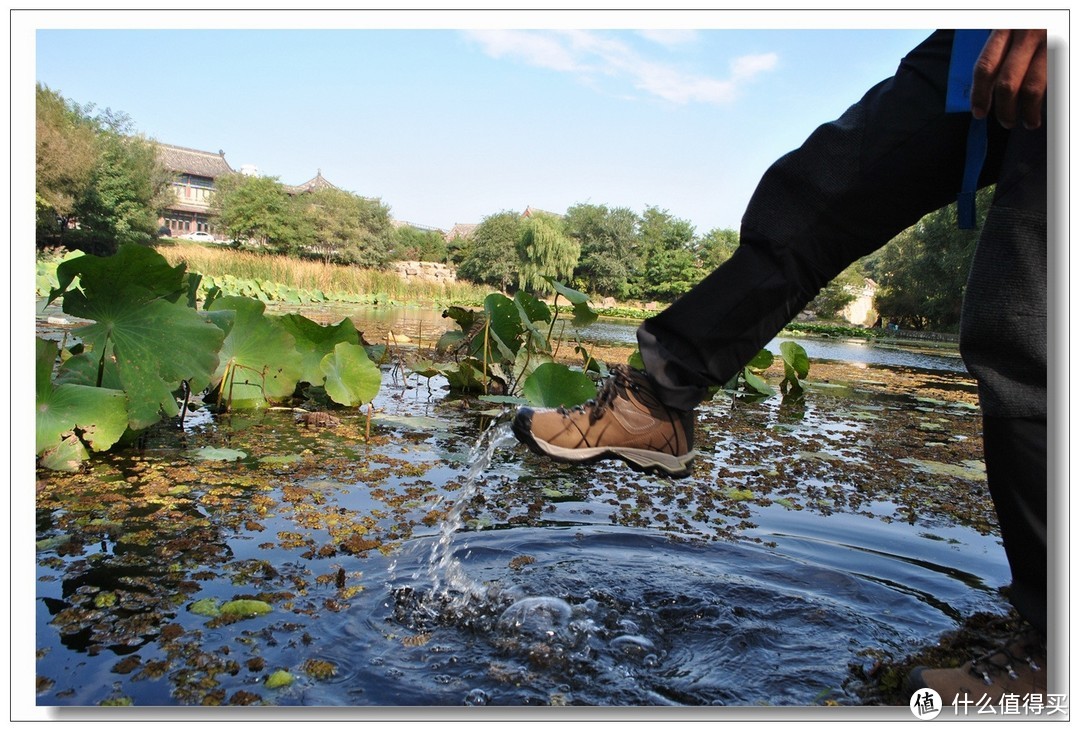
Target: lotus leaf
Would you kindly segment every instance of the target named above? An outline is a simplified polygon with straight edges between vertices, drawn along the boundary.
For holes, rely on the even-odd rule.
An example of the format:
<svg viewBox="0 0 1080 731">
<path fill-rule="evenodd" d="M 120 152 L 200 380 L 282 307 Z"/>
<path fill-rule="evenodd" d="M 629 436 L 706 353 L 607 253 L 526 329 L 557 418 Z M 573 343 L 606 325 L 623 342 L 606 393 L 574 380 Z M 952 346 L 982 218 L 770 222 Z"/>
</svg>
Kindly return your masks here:
<svg viewBox="0 0 1080 731">
<path fill-rule="evenodd" d="M 57 267 L 58 288 L 50 294 L 49 302 L 66 293 L 74 281 L 78 277 L 78 287 L 90 301 L 99 298 L 129 302 L 146 302 L 162 297 L 175 301 L 179 296 L 187 294 L 189 282 L 185 276 L 185 265 L 171 266 L 166 259 L 153 249 L 140 246 L 130 245 L 121 247 L 114 255 L 106 257 L 86 255 L 63 261 Z M 64 311 L 68 312 L 66 296 Z"/>
<path fill-rule="evenodd" d="M 322 385 L 325 376 L 321 369 L 321 361 L 328 354 L 332 352 L 338 343 L 360 344 L 359 333 L 351 320 L 346 318 L 335 325 L 321 325 L 299 314 L 288 314 L 280 317 L 280 324 L 295 337 L 296 348 L 300 355 L 302 372 L 299 380 L 314 385 Z"/>
<path fill-rule="evenodd" d="M 267 689 L 275 689 L 291 685 L 294 681 L 294 676 L 286 670 L 277 670 L 268 677 L 264 684 Z"/>
<path fill-rule="evenodd" d="M 520 314 L 513 300 L 499 293 L 493 293 L 486 298 L 484 306 L 489 325 L 486 335 L 487 361 L 499 359 L 512 362 L 521 346 L 521 337 L 524 331 Z M 484 357 L 485 343 L 485 334 L 482 330 L 475 338 L 471 346 L 471 355 L 480 358 Z"/>
<path fill-rule="evenodd" d="M 239 599 L 226 602 L 221 606 L 220 610 L 221 614 L 227 615 L 253 617 L 269 613 L 272 611 L 271 605 L 264 601 L 249 599 Z"/>
<path fill-rule="evenodd" d="M 790 366 L 795 375 L 799 378 L 806 378 L 809 370 L 809 360 L 805 349 L 800 345 L 792 341 L 786 341 L 780 344 L 780 352 L 786 366 Z"/>
<path fill-rule="evenodd" d="M 123 247 L 112 257 L 85 256 L 63 262 L 58 268 L 60 287 L 52 296 L 64 295 L 63 311 L 94 322 L 75 331 L 100 365 L 115 359 L 119 385 L 127 393 L 129 426 L 134 429 L 144 428 L 159 421 L 162 413 L 171 417 L 179 413 L 175 393 L 186 379 L 195 392 L 209 384 L 224 334 L 220 328 L 208 322 L 197 312 L 177 300 L 189 291 L 182 266 L 172 267 L 155 251 L 138 247 Z M 78 288 L 68 289 L 77 276 Z"/>
<path fill-rule="evenodd" d="M 743 376 L 748 387 L 757 393 L 768 396 L 775 395 L 775 391 L 763 378 L 752 371 L 749 367 L 744 368 Z"/>
<path fill-rule="evenodd" d="M 86 457 L 86 450 L 78 439 L 68 439 L 77 429 L 83 440 L 96 450 L 108 449 L 122 436 L 128 425 L 127 403 L 123 391 L 73 384 L 53 384 L 51 374 L 58 350 L 56 343 L 37 339 L 36 388 L 36 454 L 51 453 L 46 461 L 70 466 L 73 459 L 76 464 Z"/>
<path fill-rule="evenodd" d="M 231 407 L 255 408 L 292 395 L 302 373 L 295 346 L 295 337 L 277 321 L 264 315 L 265 305 L 261 302 L 247 298 L 231 296 L 217 299 L 211 306 L 211 310 L 232 310 L 235 314 L 234 322 L 221 347 L 219 364 L 212 378 L 212 384 L 218 388 L 220 397 L 228 401 Z"/>
<path fill-rule="evenodd" d="M 340 342 L 334 346 L 333 352 L 324 356 L 321 362 L 321 369 L 325 377 L 325 388 L 328 395 L 337 403 L 348 406 L 358 406 L 371 401 L 376 396 L 381 385 L 381 371 L 370 359 L 362 346 L 344 342 Z"/>
<path fill-rule="evenodd" d="M 556 293 L 566 298 L 572 304 L 574 315 L 571 323 L 576 327 L 583 327 L 595 321 L 599 316 L 588 306 L 588 296 L 580 291 L 572 289 L 549 277 L 545 277 L 552 286 Z"/>
<path fill-rule="evenodd" d="M 580 404 L 596 396 L 596 386 L 589 377 L 562 364 L 552 362 L 542 364 L 535 369 L 524 382 L 522 389 L 523 395 L 531 404 L 544 407 L 573 406 Z"/>
</svg>

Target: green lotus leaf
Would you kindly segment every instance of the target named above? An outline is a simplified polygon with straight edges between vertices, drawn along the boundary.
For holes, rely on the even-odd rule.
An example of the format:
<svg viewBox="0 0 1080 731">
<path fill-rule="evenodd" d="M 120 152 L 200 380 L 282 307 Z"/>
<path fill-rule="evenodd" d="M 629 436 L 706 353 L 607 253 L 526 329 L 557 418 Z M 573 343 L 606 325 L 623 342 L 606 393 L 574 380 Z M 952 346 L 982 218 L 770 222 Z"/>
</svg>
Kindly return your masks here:
<svg viewBox="0 0 1080 731">
<path fill-rule="evenodd" d="M 122 436 L 128 425 L 127 402 L 123 391 L 75 384 L 54 384 L 50 374 L 58 351 L 56 343 L 38 339 L 36 357 L 36 453 L 57 452 L 53 457 L 65 464 L 86 458 L 85 447 L 80 451 L 75 439 L 64 442 L 68 435 L 76 433 L 95 451 L 102 451 L 111 447 Z"/>
<path fill-rule="evenodd" d="M 371 401 L 378 393 L 381 383 L 381 370 L 370 360 L 363 346 L 342 342 L 334 346 L 333 352 L 324 356 L 321 362 L 321 369 L 325 377 L 325 391 L 336 403 L 347 406 L 358 406 Z"/>
<path fill-rule="evenodd" d="M 158 422 L 162 413 L 171 417 L 179 413 L 175 394 L 184 380 L 188 380 L 192 391 L 203 390 L 211 381 L 211 375 L 218 364 L 218 352 L 224 337 L 222 330 L 185 305 L 158 298 L 143 302 L 123 296 L 132 289 L 120 290 L 115 298 L 104 297 L 86 298 L 78 289 L 65 294 L 64 307 L 71 314 L 93 320 L 92 324 L 73 331 L 89 346 L 96 359 L 114 357 L 121 386 L 128 396 L 130 426 L 136 430 Z"/>
<path fill-rule="evenodd" d="M 295 346 L 296 339 L 277 320 L 264 315 L 265 305 L 260 301 L 242 297 L 229 296 L 217 299 L 211 306 L 212 311 L 234 311 L 233 325 L 221 346 L 218 366 L 212 375 L 211 384 L 218 388 L 221 399 L 238 408 L 256 408 L 292 395 L 302 374 L 302 370 Z"/>
<path fill-rule="evenodd" d="M 325 377 L 321 369 L 321 361 L 328 354 L 332 352 L 338 343 L 359 344 L 360 340 L 358 331 L 352 321 L 347 317 L 335 325 L 321 325 L 299 314 L 287 314 L 278 319 L 280 323 L 296 340 L 295 346 L 300 356 L 301 373 L 300 380 L 313 385 L 321 385 Z"/>
<path fill-rule="evenodd" d="M 590 378 L 579 371 L 575 371 L 560 363 L 549 362 L 541 364 L 525 379 L 522 388 L 522 394 L 531 404 L 544 407 L 573 406 L 581 404 L 596 396 L 596 386 Z"/>
<path fill-rule="evenodd" d="M 809 359 L 805 350 L 802 346 L 795 342 L 791 341 L 786 341 L 781 343 L 779 348 L 781 356 L 785 364 L 785 369 L 789 376 L 792 372 L 798 379 L 806 379 L 809 369 Z"/>
<path fill-rule="evenodd" d="M 63 294 L 63 312 L 92 321 L 90 325 L 75 330 L 98 365 L 115 361 L 117 385 L 127 393 L 129 425 L 136 430 L 157 422 L 163 414 L 173 416 L 179 412 L 174 394 L 186 379 L 196 392 L 209 384 L 211 374 L 217 364 L 217 351 L 224 336 L 221 330 L 185 304 L 191 283 L 182 266 L 173 267 L 157 252 L 146 247 L 126 246 L 110 257 L 82 256 L 62 262 L 58 267 L 58 288 L 51 293 L 53 299 Z M 102 379 L 95 379 L 94 385 L 107 383 Z"/>
<path fill-rule="evenodd" d="M 744 378 L 748 387 L 757 393 L 768 396 L 775 395 L 775 390 L 765 382 L 766 381 L 753 372 L 749 367 L 745 367 L 743 374 Z"/>
<path fill-rule="evenodd" d="M 550 277 L 545 277 L 557 293 L 567 299 L 572 304 L 574 315 L 572 323 L 575 327 L 583 327 L 595 321 L 599 316 L 588 306 L 588 295 L 568 287 Z"/>
<path fill-rule="evenodd" d="M 547 352 L 551 350 L 546 334 L 537 326 L 537 322 L 551 323 L 552 315 L 546 303 L 524 292 L 520 291 L 515 294 L 513 301 L 518 311 L 523 332 L 528 334 L 534 349 L 539 352 Z"/>
<path fill-rule="evenodd" d="M 766 349 L 761 349 L 746 366 L 755 370 L 763 370 L 769 368 L 772 364 L 774 360 L 774 355 Z"/>
<path fill-rule="evenodd" d="M 119 299 L 125 302 L 147 302 L 161 297 L 174 301 L 182 295 L 187 295 L 189 280 L 185 277 L 185 265 L 172 266 L 160 253 L 148 247 L 129 245 L 120 247 L 115 254 L 105 257 L 86 255 L 61 262 L 57 268 L 58 287 L 50 295 L 50 301 L 67 294 L 74 280 L 78 277 L 78 287 L 90 301 L 98 298 Z M 68 312 L 66 297 L 63 311 Z"/>
<path fill-rule="evenodd" d="M 514 301 L 499 293 L 491 293 L 485 300 L 484 307 L 490 325 L 486 335 L 487 361 L 502 360 L 513 361 L 521 345 L 521 337 L 524 331 L 518 308 Z M 474 357 L 483 358 L 485 346 L 485 333 L 481 330 L 472 341 L 471 353 Z"/>
</svg>

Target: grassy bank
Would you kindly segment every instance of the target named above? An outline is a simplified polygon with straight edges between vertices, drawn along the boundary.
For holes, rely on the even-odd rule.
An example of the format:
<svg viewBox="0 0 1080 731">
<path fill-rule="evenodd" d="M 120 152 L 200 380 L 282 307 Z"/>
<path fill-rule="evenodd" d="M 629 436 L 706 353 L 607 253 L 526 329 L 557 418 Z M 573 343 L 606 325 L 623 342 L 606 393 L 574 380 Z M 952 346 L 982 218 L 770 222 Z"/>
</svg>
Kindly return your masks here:
<svg viewBox="0 0 1080 731">
<path fill-rule="evenodd" d="M 445 284 L 413 280 L 405 281 L 393 271 L 379 271 L 260 253 L 174 242 L 156 247 L 160 254 L 173 265 L 184 263 L 188 270 L 216 278 L 231 276 L 241 280 L 279 283 L 297 290 L 319 291 L 327 294 L 372 295 L 402 303 L 409 302 L 456 303 L 479 304 L 491 290 L 464 282 Z"/>
</svg>

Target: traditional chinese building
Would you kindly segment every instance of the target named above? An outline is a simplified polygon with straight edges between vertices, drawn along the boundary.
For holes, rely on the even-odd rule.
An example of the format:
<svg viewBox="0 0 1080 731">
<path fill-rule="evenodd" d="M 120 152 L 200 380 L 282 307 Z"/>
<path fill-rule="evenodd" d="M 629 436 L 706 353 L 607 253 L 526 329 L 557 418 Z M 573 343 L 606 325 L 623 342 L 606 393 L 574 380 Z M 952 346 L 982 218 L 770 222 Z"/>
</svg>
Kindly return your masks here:
<svg viewBox="0 0 1080 731">
<path fill-rule="evenodd" d="M 215 153 L 164 144 L 158 144 L 158 157 L 163 166 L 175 176 L 172 184 L 176 201 L 161 215 L 160 226 L 168 228 L 171 236 L 180 236 L 198 231 L 213 233 L 214 229 L 209 210 L 215 179 L 235 172 L 227 162 L 222 151 Z"/>
</svg>

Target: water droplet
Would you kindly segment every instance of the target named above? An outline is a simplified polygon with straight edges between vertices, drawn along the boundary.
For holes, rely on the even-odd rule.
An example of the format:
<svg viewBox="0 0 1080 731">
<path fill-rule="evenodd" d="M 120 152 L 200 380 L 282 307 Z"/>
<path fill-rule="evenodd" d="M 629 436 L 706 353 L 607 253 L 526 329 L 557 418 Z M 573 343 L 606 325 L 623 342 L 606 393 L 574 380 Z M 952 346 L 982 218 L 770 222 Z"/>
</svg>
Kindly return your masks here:
<svg viewBox="0 0 1080 731">
<path fill-rule="evenodd" d="M 632 655 L 641 656 L 651 652 L 654 648 L 653 643 L 648 639 L 639 635 L 625 635 L 614 638 L 611 642 L 611 648 L 617 650 L 627 655 Z"/>
<path fill-rule="evenodd" d="M 490 697 L 488 693 L 482 689 L 477 688 L 469 691 L 464 700 L 464 705 L 469 706 L 484 706 L 488 705 L 490 701 Z"/>
<path fill-rule="evenodd" d="M 505 629 L 536 636 L 550 637 L 567 629 L 572 612 L 570 605 L 561 599 L 550 597 L 530 597 L 516 602 L 505 610 L 499 620 L 499 626 Z"/>
</svg>

